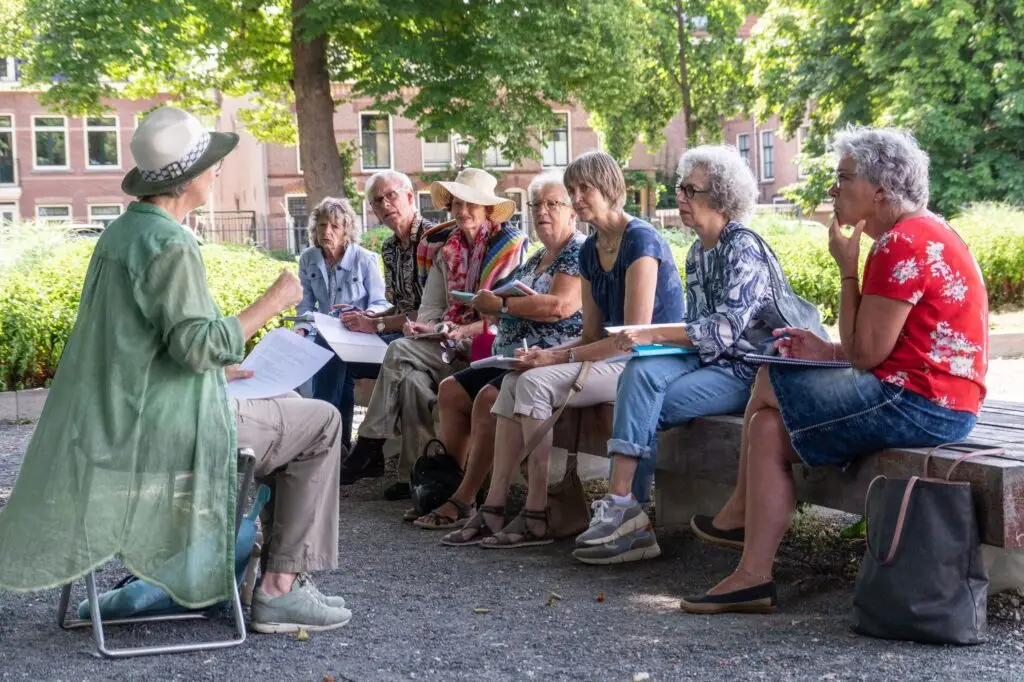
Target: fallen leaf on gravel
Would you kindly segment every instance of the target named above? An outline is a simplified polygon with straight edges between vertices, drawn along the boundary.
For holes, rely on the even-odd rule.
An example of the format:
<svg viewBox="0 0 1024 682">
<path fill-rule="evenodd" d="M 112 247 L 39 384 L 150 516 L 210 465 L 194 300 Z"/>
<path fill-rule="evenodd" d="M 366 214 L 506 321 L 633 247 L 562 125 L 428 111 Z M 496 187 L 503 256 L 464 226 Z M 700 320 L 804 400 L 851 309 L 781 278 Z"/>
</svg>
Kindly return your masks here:
<svg viewBox="0 0 1024 682">
<path fill-rule="evenodd" d="M 334 676 L 330 675 L 324 675 L 323 678 L 323 682 L 335 682 L 336 678 Z"/>
<path fill-rule="evenodd" d="M 632 678 L 633 682 L 644 682 L 650 679 L 650 674 L 646 672 L 639 672 L 634 674 Z"/>
<path fill-rule="evenodd" d="M 596 597 L 595 600 L 599 603 L 603 603 L 605 600 L 605 596 L 604 592 L 599 592 Z"/>
<path fill-rule="evenodd" d="M 555 592 L 551 591 L 549 591 L 549 598 L 557 600 L 562 600 L 563 598 L 562 596 Z"/>
<path fill-rule="evenodd" d="M 547 606 L 549 607 L 553 607 L 558 603 L 558 599 L 557 599 L 553 596 L 549 596 L 547 602 Z"/>
<path fill-rule="evenodd" d="M 309 640 L 309 635 L 308 631 L 303 628 L 299 628 L 299 629 L 296 635 L 296 640 L 302 642 Z"/>
<path fill-rule="evenodd" d="M 482 607 L 477 607 L 473 610 L 475 614 L 486 614 L 490 612 L 490 609 Z"/>
</svg>

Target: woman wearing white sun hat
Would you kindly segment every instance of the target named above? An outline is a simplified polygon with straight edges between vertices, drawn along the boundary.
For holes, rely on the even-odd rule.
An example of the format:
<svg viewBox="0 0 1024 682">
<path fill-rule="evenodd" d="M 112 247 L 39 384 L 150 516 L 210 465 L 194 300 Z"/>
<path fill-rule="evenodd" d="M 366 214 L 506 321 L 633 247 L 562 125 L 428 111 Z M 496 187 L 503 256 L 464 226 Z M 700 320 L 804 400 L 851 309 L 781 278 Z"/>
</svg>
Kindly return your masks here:
<svg viewBox="0 0 1024 682">
<path fill-rule="evenodd" d="M 442 352 L 437 339 L 399 339 L 390 345 L 359 431 L 359 438 L 342 467 L 342 484 L 384 474 L 383 441 L 402 435 L 402 448 L 399 460 L 399 481 L 384 492 L 387 499 L 402 499 L 410 497 L 409 477 L 425 443 L 434 437 L 432 407 L 437 399 L 437 387 L 444 378 L 468 366 L 466 349 L 472 338 L 486 329 L 480 312 L 450 296 L 450 292 L 489 289 L 519 266 L 525 235 L 507 222 L 515 211 L 514 202 L 496 194 L 496 179 L 486 171 L 470 168 L 462 170 L 453 182 L 435 182 L 429 187 L 434 207 L 448 211 L 455 221 L 441 224 L 422 237 L 416 254 L 420 273 L 428 273 L 422 304 L 416 322 L 408 322 L 404 330 L 406 337 L 443 328 L 446 340 L 460 347 Z M 446 303 L 440 307 L 429 304 L 434 292 L 448 291 Z"/>
<path fill-rule="evenodd" d="M 286 269 L 257 301 L 235 316 L 223 316 L 211 297 L 198 244 L 180 224 L 188 212 L 205 204 L 222 159 L 236 147 L 238 135 L 206 131 L 193 115 L 167 106 L 145 117 L 132 138 L 131 151 L 137 165 L 123 179 L 122 190 L 138 198 L 98 239 L 88 268 L 76 320 L 10 500 L 0 515 L 0 588 L 30 592 L 64 585 L 117 557 L 139 578 L 160 584 L 179 604 L 198 609 L 228 598 L 234 591 L 236 444 L 242 439 L 257 452 L 257 476 L 283 469 L 287 476 L 276 484 L 266 575 L 253 597 L 252 627 L 267 632 L 340 627 L 351 617 L 340 599 L 321 596 L 303 574 L 337 566 L 338 502 L 334 493 L 340 461 L 340 419 L 333 406 L 315 401 L 231 401 L 225 383 L 243 374 L 232 366 L 243 359 L 245 341 L 279 313 L 301 300 L 298 277 Z M 331 495 L 317 494 L 313 488 L 327 485 Z M 269 429 L 271 412 L 281 421 Z"/>
</svg>

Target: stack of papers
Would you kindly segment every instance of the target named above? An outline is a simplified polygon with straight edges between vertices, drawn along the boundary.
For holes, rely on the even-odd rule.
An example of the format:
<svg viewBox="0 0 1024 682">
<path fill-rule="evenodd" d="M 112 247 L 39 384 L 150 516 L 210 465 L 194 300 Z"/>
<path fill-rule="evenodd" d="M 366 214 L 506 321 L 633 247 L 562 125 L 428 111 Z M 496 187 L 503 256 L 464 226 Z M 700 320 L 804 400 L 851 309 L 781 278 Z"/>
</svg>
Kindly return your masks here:
<svg viewBox="0 0 1024 682">
<path fill-rule="evenodd" d="M 487 368 L 491 368 L 511 370 L 514 358 L 502 356 L 490 356 L 471 363 L 470 367 L 474 369 Z"/>
<path fill-rule="evenodd" d="M 232 397 L 240 399 L 261 399 L 285 394 L 305 382 L 330 360 L 333 354 L 290 330 L 279 328 L 268 333 L 242 362 L 239 368 L 255 372 L 251 378 L 228 382 L 228 390 Z"/>
<path fill-rule="evenodd" d="M 850 368 L 851 364 L 845 361 L 799 359 L 795 358 L 778 355 L 765 355 L 749 353 L 743 356 L 743 360 L 748 363 L 758 365 L 764 364 L 827 368 Z"/>
<path fill-rule="evenodd" d="M 341 359 L 347 362 L 357 362 L 379 364 L 383 361 L 388 345 L 375 333 L 354 332 L 347 329 L 338 318 L 314 312 L 314 321 L 317 331 Z"/>
</svg>

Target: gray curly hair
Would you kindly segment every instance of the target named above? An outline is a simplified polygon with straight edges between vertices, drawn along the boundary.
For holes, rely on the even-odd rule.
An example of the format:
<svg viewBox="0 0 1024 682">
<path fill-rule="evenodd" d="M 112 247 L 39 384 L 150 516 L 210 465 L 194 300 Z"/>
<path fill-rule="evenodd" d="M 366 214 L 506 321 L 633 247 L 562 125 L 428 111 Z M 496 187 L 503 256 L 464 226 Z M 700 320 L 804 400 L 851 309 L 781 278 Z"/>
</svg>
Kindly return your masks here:
<svg viewBox="0 0 1024 682">
<path fill-rule="evenodd" d="M 913 134 L 907 130 L 896 128 L 875 128 L 850 125 L 836 135 L 831 147 L 839 160 L 848 156 L 855 161 L 858 174 L 872 184 L 883 189 L 889 202 L 900 211 L 907 212 L 921 210 L 927 206 L 929 199 L 929 157 L 919 146 Z"/>
<path fill-rule="evenodd" d="M 702 168 L 708 177 L 709 203 L 710 207 L 724 215 L 728 221 L 741 220 L 752 214 L 757 196 L 757 183 L 749 164 L 741 157 L 737 149 L 730 145 L 701 145 L 686 151 L 679 160 L 677 172 L 680 184 L 697 168 Z"/>
<path fill-rule="evenodd" d="M 569 199 L 568 192 L 564 184 L 564 173 L 560 170 L 548 170 L 538 174 L 532 179 L 527 188 L 527 201 L 531 203 L 535 201 L 537 194 L 543 189 L 549 186 L 555 186 L 560 187 Z"/>
<path fill-rule="evenodd" d="M 325 219 L 331 224 L 341 226 L 346 238 L 346 245 L 359 242 L 359 230 L 356 224 L 356 215 L 349 201 L 343 198 L 325 197 L 313 210 L 309 215 L 310 235 L 310 241 L 312 245 L 317 247 L 321 246 L 317 237 L 317 227 L 321 219 Z"/>
</svg>

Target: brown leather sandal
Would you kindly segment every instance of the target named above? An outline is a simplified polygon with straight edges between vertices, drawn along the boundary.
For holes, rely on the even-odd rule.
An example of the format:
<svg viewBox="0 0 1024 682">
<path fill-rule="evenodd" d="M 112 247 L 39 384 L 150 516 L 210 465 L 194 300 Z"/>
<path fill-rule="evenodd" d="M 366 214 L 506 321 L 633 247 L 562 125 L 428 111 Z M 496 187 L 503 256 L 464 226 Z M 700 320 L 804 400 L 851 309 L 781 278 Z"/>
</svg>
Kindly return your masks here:
<svg viewBox="0 0 1024 682">
<path fill-rule="evenodd" d="M 490 549 L 507 549 L 545 545 L 553 543 L 554 539 L 551 533 L 548 513 L 547 509 L 541 510 L 523 509 L 519 515 L 502 530 L 481 541 L 480 547 Z M 539 535 L 530 530 L 526 520 L 542 520 L 545 524 L 544 534 Z"/>
<path fill-rule="evenodd" d="M 504 523 L 505 513 L 504 505 L 499 507 L 487 505 L 481 505 L 474 516 L 460 529 L 447 534 L 441 539 L 441 544 L 448 546 L 467 546 L 480 544 L 484 539 L 492 537 L 494 533 L 486 522 L 484 514 L 496 516 Z M 474 531 L 470 537 L 465 536 L 465 531 Z"/>
<path fill-rule="evenodd" d="M 457 515 L 454 517 L 441 513 L 435 509 L 413 521 L 413 525 L 420 528 L 431 530 L 446 530 L 464 527 L 471 516 L 472 507 L 450 498 L 446 501 L 457 509 Z"/>
</svg>

